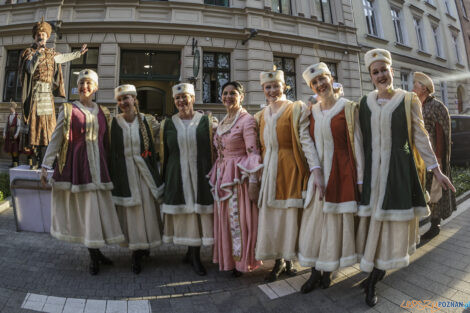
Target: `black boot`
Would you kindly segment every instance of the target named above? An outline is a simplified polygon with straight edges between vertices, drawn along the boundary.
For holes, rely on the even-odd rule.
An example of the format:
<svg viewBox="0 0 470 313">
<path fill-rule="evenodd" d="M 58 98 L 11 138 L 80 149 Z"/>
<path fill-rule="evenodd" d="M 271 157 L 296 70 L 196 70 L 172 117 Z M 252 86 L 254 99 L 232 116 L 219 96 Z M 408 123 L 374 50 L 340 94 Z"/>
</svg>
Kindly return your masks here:
<svg viewBox="0 0 470 313">
<path fill-rule="evenodd" d="M 36 158 L 36 162 L 38 170 L 39 169 L 42 167 L 42 163 L 43 159 L 42 154 L 42 146 L 39 146 L 37 149 Z"/>
<path fill-rule="evenodd" d="M 437 236 L 440 232 L 440 218 L 432 218 L 431 221 L 431 226 L 429 230 L 424 234 L 421 237 L 422 240 L 430 240 Z"/>
<path fill-rule="evenodd" d="M 292 261 L 285 261 L 286 265 L 286 270 L 285 272 L 287 275 L 292 277 L 297 275 L 297 270 L 294 268 L 293 263 Z"/>
<path fill-rule="evenodd" d="M 207 272 L 206 270 L 202 264 L 200 258 L 200 247 L 191 247 L 191 262 L 193 269 L 198 275 L 203 276 L 207 274 Z"/>
<path fill-rule="evenodd" d="M 364 291 L 365 292 L 369 282 L 370 275 L 360 283 L 360 286 Z M 385 274 L 385 271 L 380 271 L 379 280 L 380 281 L 384 278 Z"/>
<path fill-rule="evenodd" d="M 113 263 L 109 258 L 105 257 L 99 249 L 95 249 L 97 250 L 97 256 L 100 263 L 104 265 L 113 265 Z"/>
<path fill-rule="evenodd" d="M 191 248 L 192 247 L 188 246 L 188 249 L 185 255 L 182 260 L 183 263 L 187 263 L 186 264 L 191 262 Z"/>
<path fill-rule="evenodd" d="M 286 265 L 283 259 L 276 259 L 275 264 L 271 272 L 265 278 L 265 282 L 272 282 L 276 281 L 281 274 L 286 271 Z"/>
<path fill-rule="evenodd" d="M 133 250 L 132 253 L 131 260 L 132 258 L 132 270 L 134 274 L 139 274 L 141 271 L 142 270 L 141 261 L 143 254 L 142 255 L 142 250 Z"/>
<path fill-rule="evenodd" d="M 90 257 L 89 272 L 91 275 L 97 275 L 99 272 L 99 258 L 97 254 L 98 249 L 96 249 L 88 248 L 89 253 Z"/>
<path fill-rule="evenodd" d="M 142 249 L 144 250 L 140 250 L 142 254 L 143 257 L 150 257 L 150 250 L 148 249 Z"/>
<path fill-rule="evenodd" d="M 322 278 L 321 276 L 320 286 L 324 289 L 326 289 L 330 286 L 331 282 L 331 272 L 329 272 L 323 271 Z"/>
<path fill-rule="evenodd" d="M 231 276 L 235 278 L 241 277 L 243 274 L 243 273 L 239 271 L 235 268 L 232 271 L 232 272 Z"/>
<path fill-rule="evenodd" d="M 320 271 L 317 271 L 313 266 L 311 270 L 311 275 L 307 281 L 302 285 L 301 290 L 302 293 L 307 293 L 312 291 L 320 282 L 322 277 Z"/>
<path fill-rule="evenodd" d="M 369 276 L 366 288 L 365 289 L 366 296 L 365 301 L 367 305 L 371 307 L 375 306 L 378 300 L 376 293 L 376 285 L 379 280 L 384 277 L 385 273 L 385 271 L 374 268 L 370 275 Z"/>
</svg>

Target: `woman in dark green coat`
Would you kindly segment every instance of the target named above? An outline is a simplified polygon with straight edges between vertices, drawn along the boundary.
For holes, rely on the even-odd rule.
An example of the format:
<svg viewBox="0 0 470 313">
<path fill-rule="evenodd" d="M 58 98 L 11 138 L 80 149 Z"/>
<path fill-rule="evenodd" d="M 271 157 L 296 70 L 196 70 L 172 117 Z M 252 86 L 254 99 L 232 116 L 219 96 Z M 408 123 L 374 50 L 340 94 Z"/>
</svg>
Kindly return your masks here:
<svg viewBox="0 0 470 313">
<path fill-rule="evenodd" d="M 206 271 L 200 260 L 200 245 L 213 245 L 213 200 L 207 176 L 212 166 L 212 146 L 211 142 L 213 125 L 211 116 L 194 111 L 193 106 L 195 99 L 194 87 L 190 84 L 183 83 L 173 87 L 173 97 L 178 113 L 164 121 L 160 129 L 160 153 L 162 165 L 162 176 L 165 183 L 164 197 L 162 207 L 164 215 L 164 231 L 163 242 L 189 246 L 185 261 L 190 262 L 195 272 L 200 275 L 205 275 Z"/>
</svg>

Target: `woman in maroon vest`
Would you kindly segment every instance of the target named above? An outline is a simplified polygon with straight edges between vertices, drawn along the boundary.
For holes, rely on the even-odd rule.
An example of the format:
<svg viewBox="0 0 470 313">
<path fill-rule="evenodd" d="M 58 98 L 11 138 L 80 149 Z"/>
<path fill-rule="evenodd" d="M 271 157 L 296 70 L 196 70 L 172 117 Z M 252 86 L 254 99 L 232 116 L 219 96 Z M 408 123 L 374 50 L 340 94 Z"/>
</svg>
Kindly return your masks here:
<svg viewBox="0 0 470 313">
<path fill-rule="evenodd" d="M 21 119 L 16 112 L 17 104 L 14 102 L 10 102 L 10 113 L 5 124 L 3 132 L 3 139 L 5 140 L 4 147 L 4 152 L 9 153 L 12 158 L 12 163 L 10 167 L 14 167 L 18 166 L 20 149 L 19 144 L 20 137 L 19 139 L 21 124 Z"/>
<path fill-rule="evenodd" d="M 58 118 L 57 126 L 53 134 L 42 164 L 41 180 L 45 184 L 47 177 L 47 168 L 51 168 L 57 155 L 59 155 L 51 181 L 52 187 L 51 217 L 51 236 L 61 240 L 84 244 L 89 250 L 91 261 L 89 268 L 90 274 L 95 275 L 99 272 L 99 264 L 113 264 L 110 260 L 102 255 L 99 249 L 106 244 L 115 244 L 125 241 L 112 200 L 111 191 L 113 187 L 107 165 L 107 157 L 109 146 L 109 134 L 108 125 L 109 111 L 93 102 L 93 96 L 98 88 L 98 76 L 94 71 L 87 69 L 79 72 L 78 85 L 80 100 L 64 104 Z"/>
</svg>

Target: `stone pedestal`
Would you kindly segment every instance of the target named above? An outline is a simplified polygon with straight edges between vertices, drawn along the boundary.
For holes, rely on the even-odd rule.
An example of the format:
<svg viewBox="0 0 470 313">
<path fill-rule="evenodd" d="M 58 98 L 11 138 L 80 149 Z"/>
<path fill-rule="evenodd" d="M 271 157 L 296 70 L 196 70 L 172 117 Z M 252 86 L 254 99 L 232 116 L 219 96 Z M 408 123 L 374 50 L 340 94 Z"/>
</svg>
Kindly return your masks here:
<svg viewBox="0 0 470 313">
<path fill-rule="evenodd" d="M 50 185 L 43 187 L 40 181 L 40 170 L 30 170 L 28 165 L 24 165 L 13 168 L 9 170 L 12 200 L 17 230 L 17 231 L 50 232 L 51 216 L 51 189 Z M 53 170 L 48 171 L 48 178 L 52 177 Z"/>
</svg>

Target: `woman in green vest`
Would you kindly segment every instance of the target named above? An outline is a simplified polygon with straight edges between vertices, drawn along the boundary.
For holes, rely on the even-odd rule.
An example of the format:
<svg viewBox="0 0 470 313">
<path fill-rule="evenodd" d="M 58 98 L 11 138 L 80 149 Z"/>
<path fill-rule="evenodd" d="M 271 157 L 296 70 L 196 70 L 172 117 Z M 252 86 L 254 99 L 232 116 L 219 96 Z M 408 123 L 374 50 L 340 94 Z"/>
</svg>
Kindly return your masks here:
<svg viewBox="0 0 470 313">
<path fill-rule="evenodd" d="M 206 271 L 200 260 L 200 245 L 213 245 L 213 199 L 208 180 L 206 176 L 210 172 L 212 165 L 212 146 L 211 142 L 213 125 L 210 116 L 194 111 L 193 106 L 195 100 L 194 85 L 183 83 L 172 87 L 174 102 L 178 113 L 167 119 L 162 123 L 160 130 L 160 155 L 162 166 L 162 176 L 165 184 L 162 211 L 164 215 L 164 231 L 163 242 L 189 246 L 184 262 L 190 262 L 194 270 L 199 275 L 206 275 Z"/>
<path fill-rule="evenodd" d="M 447 177 L 441 172 L 424 126 L 420 103 L 415 93 L 393 88 L 393 72 L 391 55 L 389 51 L 381 49 L 372 49 L 365 54 L 365 63 L 376 89 L 361 99 L 359 113 L 360 127 L 362 131 L 365 161 L 363 187 L 358 215 L 371 217 L 368 219 L 361 219 L 358 231 L 367 231 L 367 236 L 360 265 L 362 270 L 371 274 L 361 284 L 366 294 L 366 303 L 372 307 L 377 303 L 375 284 L 384 277 L 385 271 L 405 267 L 409 264 L 409 256 L 414 252 L 419 241 L 419 218 L 430 214 L 425 200 L 424 179 L 426 171 L 433 171 L 435 178 L 445 190 L 449 188 L 455 192 L 455 189 Z"/>
<path fill-rule="evenodd" d="M 109 162 L 110 173 L 114 188 L 112 192 L 112 199 L 115 204 L 120 224 L 126 239 L 125 245 L 132 251 L 132 271 L 136 274 L 141 273 L 141 260 L 144 255 L 149 255 L 149 249 L 159 246 L 161 242 L 161 238 L 158 200 L 163 193 L 163 185 L 161 177 L 158 171 L 157 154 L 155 150 L 150 118 L 140 113 L 138 107 L 137 92 L 134 85 L 122 85 L 115 88 L 115 98 L 122 113 L 113 118 L 111 125 L 111 140 Z"/>
</svg>

